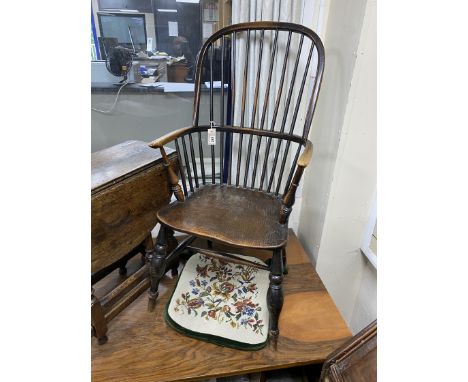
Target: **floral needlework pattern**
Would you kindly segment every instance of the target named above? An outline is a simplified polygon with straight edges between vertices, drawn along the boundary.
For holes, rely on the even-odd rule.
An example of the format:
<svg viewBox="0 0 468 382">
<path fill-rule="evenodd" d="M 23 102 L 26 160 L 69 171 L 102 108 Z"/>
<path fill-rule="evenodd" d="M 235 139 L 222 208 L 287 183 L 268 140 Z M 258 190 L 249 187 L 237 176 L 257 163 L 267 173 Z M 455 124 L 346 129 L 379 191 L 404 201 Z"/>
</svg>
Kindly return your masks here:
<svg viewBox="0 0 468 382">
<path fill-rule="evenodd" d="M 203 317 L 207 321 L 217 322 L 221 325 L 228 325 L 235 329 L 245 329 L 258 334 L 263 334 L 264 326 L 263 320 L 258 316 L 262 308 L 259 303 L 254 301 L 259 292 L 254 278 L 259 269 L 249 266 L 229 263 L 218 259 L 210 258 L 200 254 L 200 262 L 196 267 L 196 276 L 188 281 L 187 289 L 175 300 L 174 312 L 178 314 L 185 314 Z"/>
</svg>

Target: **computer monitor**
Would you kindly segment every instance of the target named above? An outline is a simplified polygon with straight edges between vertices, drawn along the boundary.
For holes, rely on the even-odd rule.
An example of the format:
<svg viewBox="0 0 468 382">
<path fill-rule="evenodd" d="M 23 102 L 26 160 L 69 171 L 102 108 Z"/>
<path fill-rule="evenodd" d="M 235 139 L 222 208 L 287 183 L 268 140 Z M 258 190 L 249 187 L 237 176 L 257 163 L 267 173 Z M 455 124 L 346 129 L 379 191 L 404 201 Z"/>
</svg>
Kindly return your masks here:
<svg viewBox="0 0 468 382">
<path fill-rule="evenodd" d="M 100 30 L 100 34 L 103 39 L 116 39 L 118 45 L 131 49 L 137 52 L 142 50 L 146 51 L 147 35 L 146 31 L 145 16 L 144 14 L 133 14 L 111 13 L 104 12 L 106 13 L 98 13 Z"/>
</svg>

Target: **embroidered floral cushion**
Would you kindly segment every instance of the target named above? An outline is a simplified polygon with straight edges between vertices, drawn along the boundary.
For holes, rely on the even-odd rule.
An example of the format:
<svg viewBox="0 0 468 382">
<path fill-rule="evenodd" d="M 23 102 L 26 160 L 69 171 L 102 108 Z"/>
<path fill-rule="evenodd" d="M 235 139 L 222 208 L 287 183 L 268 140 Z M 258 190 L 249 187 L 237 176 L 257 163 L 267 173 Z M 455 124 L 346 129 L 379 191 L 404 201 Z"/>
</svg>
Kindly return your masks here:
<svg viewBox="0 0 468 382">
<path fill-rule="evenodd" d="M 210 257 L 197 253 L 188 260 L 180 276 L 173 294 L 166 308 L 166 320 L 169 325 L 181 333 L 203 340 L 225 346 L 246 350 L 256 350 L 265 346 L 267 341 L 269 316 L 266 300 L 269 282 L 269 272 L 251 266 L 232 263 Z M 262 261 L 254 257 L 238 256 L 243 258 L 265 265 Z"/>
</svg>

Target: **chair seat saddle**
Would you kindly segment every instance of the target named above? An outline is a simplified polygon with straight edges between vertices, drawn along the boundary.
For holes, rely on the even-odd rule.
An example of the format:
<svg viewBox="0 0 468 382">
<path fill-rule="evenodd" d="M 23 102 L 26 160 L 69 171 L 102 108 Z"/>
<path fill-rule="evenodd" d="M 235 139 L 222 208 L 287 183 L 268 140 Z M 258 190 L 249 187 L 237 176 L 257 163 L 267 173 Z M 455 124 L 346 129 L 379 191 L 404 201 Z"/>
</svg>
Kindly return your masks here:
<svg viewBox="0 0 468 382">
<path fill-rule="evenodd" d="M 279 224 L 279 217 L 282 199 L 276 196 L 259 191 L 234 187 L 226 185 L 206 185 L 192 194 L 183 202 L 176 201 L 158 211 L 158 218 L 161 223 L 175 230 L 239 247 L 246 247 L 262 249 L 272 249 L 284 246 L 287 240 L 287 224 Z"/>
</svg>

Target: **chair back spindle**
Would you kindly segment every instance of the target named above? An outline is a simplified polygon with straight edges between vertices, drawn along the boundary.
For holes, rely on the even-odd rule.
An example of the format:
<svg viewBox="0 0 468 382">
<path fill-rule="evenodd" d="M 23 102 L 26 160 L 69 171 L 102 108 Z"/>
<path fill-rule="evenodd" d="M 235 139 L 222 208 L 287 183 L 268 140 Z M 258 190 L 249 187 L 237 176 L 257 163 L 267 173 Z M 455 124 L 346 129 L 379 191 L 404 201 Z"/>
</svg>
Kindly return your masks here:
<svg viewBox="0 0 468 382">
<path fill-rule="evenodd" d="M 291 184 L 298 158 L 305 146 L 316 105 L 324 68 L 324 50 L 321 40 L 312 30 L 300 25 L 290 23 L 265 21 L 232 25 L 218 31 L 205 42 L 197 57 L 193 114 L 193 128 L 175 141 L 180 160 L 182 189 L 186 196 L 207 184 L 220 184 L 253 189 L 277 195 L 284 194 Z M 212 124 L 216 129 L 216 145 L 208 145 L 207 131 Z"/>
</svg>

